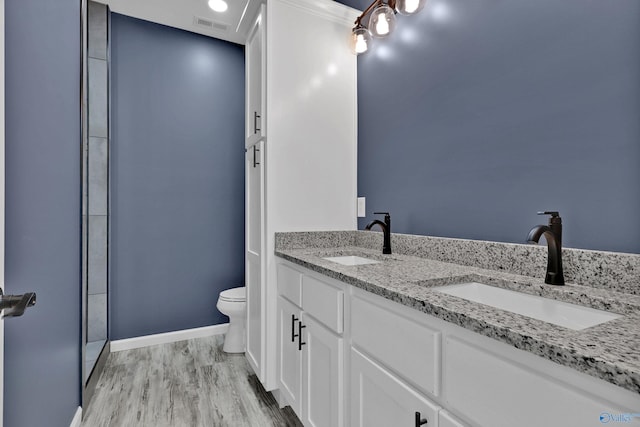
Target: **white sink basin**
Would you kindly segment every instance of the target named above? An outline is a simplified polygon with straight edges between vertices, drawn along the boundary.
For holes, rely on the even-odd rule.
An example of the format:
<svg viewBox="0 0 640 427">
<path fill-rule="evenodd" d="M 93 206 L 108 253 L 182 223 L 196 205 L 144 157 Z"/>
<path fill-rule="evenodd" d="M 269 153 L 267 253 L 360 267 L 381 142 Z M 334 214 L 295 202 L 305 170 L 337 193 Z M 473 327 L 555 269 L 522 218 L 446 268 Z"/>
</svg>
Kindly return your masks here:
<svg viewBox="0 0 640 427">
<path fill-rule="evenodd" d="M 501 309 L 575 330 L 580 330 L 622 317 L 620 315 L 547 298 L 526 294 L 473 282 L 464 284 L 452 285 L 434 288 L 436 291 Z"/>
<path fill-rule="evenodd" d="M 336 257 L 324 257 L 323 259 L 327 260 L 344 265 L 351 266 L 371 264 L 376 264 L 381 262 L 376 260 L 375 260 L 357 256 L 340 256 Z"/>
</svg>

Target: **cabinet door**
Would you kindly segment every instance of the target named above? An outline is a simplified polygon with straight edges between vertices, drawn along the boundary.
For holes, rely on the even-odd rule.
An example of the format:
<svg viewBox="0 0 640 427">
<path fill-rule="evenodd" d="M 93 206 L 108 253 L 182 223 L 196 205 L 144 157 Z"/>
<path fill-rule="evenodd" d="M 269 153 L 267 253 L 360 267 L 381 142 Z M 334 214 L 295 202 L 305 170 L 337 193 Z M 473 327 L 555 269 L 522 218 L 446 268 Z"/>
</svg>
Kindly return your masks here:
<svg viewBox="0 0 640 427">
<path fill-rule="evenodd" d="M 611 413 L 618 414 L 631 412 L 617 401 L 610 401 L 611 397 L 602 389 L 579 389 L 543 372 L 532 369 L 532 365 L 526 365 L 491 350 L 454 337 L 448 337 L 445 341 L 445 360 L 443 374 L 443 389 L 446 406 L 471 420 L 477 427 L 498 427 L 583 426 L 602 425 L 601 416 Z M 631 425 L 640 425 L 640 420 L 631 420 Z"/>
<path fill-rule="evenodd" d="M 264 169 L 263 164 L 265 144 L 261 141 L 247 150 L 245 167 L 246 173 L 246 226 L 246 242 L 245 277 L 247 297 L 246 357 L 259 379 L 264 382 L 263 362 L 264 317 L 264 264 Z"/>
<path fill-rule="evenodd" d="M 333 333 L 303 312 L 303 322 L 306 327 L 301 334 L 305 344 L 303 350 L 303 394 L 304 398 L 302 419 L 305 426 L 324 427 L 340 427 L 344 425 L 343 379 L 344 363 L 343 338 Z"/>
<path fill-rule="evenodd" d="M 427 420 L 426 426 L 438 427 L 438 413 L 439 407 L 411 388 L 392 374 L 352 347 L 351 352 L 351 427 L 360 427 L 417 426 L 416 417 L 417 412 L 420 420 Z"/>
<path fill-rule="evenodd" d="M 264 103 L 264 78 L 265 74 L 264 69 L 265 38 L 264 29 L 264 6 L 261 6 L 261 12 L 255 19 L 254 24 L 249 33 L 246 45 L 246 103 L 247 107 L 246 126 L 246 146 L 247 148 L 265 135 L 264 128 L 265 120 L 263 107 Z"/>
<path fill-rule="evenodd" d="M 302 365 L 302 352 L 299 345 L 299 329 L 301 318 L 301 314 L 300 309 L 286 299 L 278 297 L 279 339 L 279 372 L 278 381 L 280 391 L 295 413 L 301 418 Z"/>
</svg>

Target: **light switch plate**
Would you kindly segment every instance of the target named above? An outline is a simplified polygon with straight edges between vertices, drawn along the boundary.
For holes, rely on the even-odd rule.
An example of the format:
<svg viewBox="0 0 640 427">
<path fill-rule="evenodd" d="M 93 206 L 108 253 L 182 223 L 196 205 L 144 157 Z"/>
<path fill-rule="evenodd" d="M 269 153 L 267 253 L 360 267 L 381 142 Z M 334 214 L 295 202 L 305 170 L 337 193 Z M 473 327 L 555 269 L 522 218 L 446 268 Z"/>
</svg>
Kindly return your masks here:
<svg viewBox="0 0 640 427">
<path fill-rule="evenodd" d="M 360 217 L 365 217 L 366 215 L 365 201 L 365 197 L 358 197 L 357 200 L 357 216 Z"/>
</svg>

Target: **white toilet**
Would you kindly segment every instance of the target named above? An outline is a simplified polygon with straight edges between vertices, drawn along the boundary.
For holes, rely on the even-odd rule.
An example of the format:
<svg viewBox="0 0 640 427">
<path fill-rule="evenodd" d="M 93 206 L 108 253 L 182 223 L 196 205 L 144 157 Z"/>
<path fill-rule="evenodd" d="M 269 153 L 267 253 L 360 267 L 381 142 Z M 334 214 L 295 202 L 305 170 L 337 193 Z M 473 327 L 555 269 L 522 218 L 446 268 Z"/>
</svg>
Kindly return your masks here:
<svg viewBox="0 0 640 427">
<path fill-rule="evenodd" d="M 243 353 L 245 350 L 245 330 L 246 308 L 246 287 L 238 287 L 236 288 L 228 289 L 221 292 L 216 307 L 221 313 L 229 317 L 229 327 L 224 340 L 223 351 L 229 353 Z"/>
</svg>

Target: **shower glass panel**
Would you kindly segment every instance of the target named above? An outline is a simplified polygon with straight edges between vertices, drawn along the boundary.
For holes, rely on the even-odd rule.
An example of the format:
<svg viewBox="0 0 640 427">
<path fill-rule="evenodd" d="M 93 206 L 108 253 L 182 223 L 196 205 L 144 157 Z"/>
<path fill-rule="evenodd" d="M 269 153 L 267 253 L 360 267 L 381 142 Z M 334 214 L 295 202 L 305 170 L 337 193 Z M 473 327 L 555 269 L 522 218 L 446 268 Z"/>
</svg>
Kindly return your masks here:
<svg viewBox="0 0 640 427">
<path fill-rule="evenodd" d="M 90 1 L 83 3 L 84 28 L 83 71 L 83 136 L 82 140 L 83 200 L 82 222 L 83 230 L 82 260 L 83 306 L 83 357 L 82 378 L 85 391 L 83 401 L 89 400 L 101 369 L 108 354 L 108 270 L 109 226 L 109 93 L 108 77 L 109 71 L 109 11 L 106 5 Z"/>
</svg>

